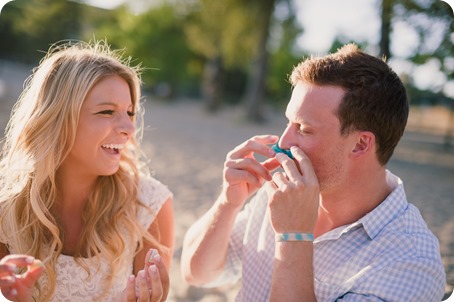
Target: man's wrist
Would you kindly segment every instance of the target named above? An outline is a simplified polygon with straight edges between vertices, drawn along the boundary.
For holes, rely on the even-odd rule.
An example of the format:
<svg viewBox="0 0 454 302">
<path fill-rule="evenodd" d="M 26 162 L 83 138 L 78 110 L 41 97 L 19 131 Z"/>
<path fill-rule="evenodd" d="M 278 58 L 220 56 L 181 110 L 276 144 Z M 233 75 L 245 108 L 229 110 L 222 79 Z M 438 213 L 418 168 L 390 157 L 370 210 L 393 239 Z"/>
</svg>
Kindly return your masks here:
<svg viewBox="0 0 454 302">
<path fill-rule="evenodd" d="M 292 232 L 286 232 L 282 233 L 276 233 L 275 236 L 275 241 L 278 242 L 302 242 L 307 241 L 311 242 L 314 241 L 314 237 L 313 233 Z"/>
</svg>

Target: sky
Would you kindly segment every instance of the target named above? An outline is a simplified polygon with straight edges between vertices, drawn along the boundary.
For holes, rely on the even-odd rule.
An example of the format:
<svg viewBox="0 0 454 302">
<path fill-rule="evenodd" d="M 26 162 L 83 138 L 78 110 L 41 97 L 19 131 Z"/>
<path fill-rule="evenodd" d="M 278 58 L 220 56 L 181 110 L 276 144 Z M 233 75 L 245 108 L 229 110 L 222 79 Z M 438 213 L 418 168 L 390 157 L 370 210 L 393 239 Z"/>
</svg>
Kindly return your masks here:
<svg viewBox="0 0 454 302">
<path fill-rule="evenodd" d="M 346 39 L 361 42 L 365 42 L 369 45 L 378 45 L 380 29 L 380 19 L 377 7 L 377 0 L 294 0 L 297 17 L 305 31 L 298 40 L 298 46 L 314 54 L 323 54 L 328 51 L 334 38 L 338 35 L 344 35 Z M 411 73 L 414 77 L 415 84 L 422 89 L 442 90 L 447 96 L 454 97 L 454 81 L 447 85 L 445 75 L 440 71 L 440 67 L 437 62 L 431 61 L 423 66 L 415 67 L 402 59 L 412 54 L 418 44 L 418 36 L 411 28 L 403 22 L 399 22 L 393 25 L 393 34 L 390 47 L 394 57 L 389 63 L 398 74 Z M 83 0 L 85 3 L 103 8 L 110 9 L 126 2 L 126 0 Z M 149 4 L 158 3 L 163 0 L 137 0 L 129 2 L 133 11 L 140 11 L 140 4 L 145 3 Z M 372 54 L 377 54 L 379 49 L 365 49 Z M 432 35 L 435 42 L 438 37 L 436 27 Z M 442 0 L 447 3 L 454 7 L 454 0 Z M 0 0 L 1 7 L 10 0 Z M 435 43 L 425 43 L 429 45 L 438 45 Z M 452 64 L 454 70 L 454 58 Z"/>
</svg>

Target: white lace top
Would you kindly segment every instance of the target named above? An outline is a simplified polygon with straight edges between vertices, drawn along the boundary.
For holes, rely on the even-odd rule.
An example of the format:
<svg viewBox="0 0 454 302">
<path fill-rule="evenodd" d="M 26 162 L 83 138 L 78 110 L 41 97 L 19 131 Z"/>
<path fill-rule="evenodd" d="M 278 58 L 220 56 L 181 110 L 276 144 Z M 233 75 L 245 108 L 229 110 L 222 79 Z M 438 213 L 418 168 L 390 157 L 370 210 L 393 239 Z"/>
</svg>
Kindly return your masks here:
<svg viewBox="0 0 454 302">
<path fill-rule="evenodd" d="M 103 281 L 109 273 L 109 264 L 106 259 L 101 257 L 101 266 L 98 272 L 96 262 L 98 258 L 93 258 L 83 259 L 90 269 L 91 275 L 89 279 L 87 272 L 70 256 L 60 255 L 56 264 L 57 280 L 55 291 L 51 301 L 59 302 L 116 301 L 120 301 L 122 291 L 126 286 L 128 276 L 132 274 L 135 245 L 126 250 L 127 255 L 125 263 L 120 269 L 114 278 L 112 286 L 107 295 L 100 299 L 98 298 L 103 291 Z M 172 194 L 167 187 L 152 177 L 140 180 L 140 195 L 141 201 L 151 209 L 153 213 L 157 214 L 164 203 Z M 156 216 L 150 214 L 146 209 L 142 208 L 137 217 L 143 227 L 148 228 L 154 220 Z M 48 281 L 44 274 L 40 279 L 41 286 L 45 288 Z"/>
</svg>

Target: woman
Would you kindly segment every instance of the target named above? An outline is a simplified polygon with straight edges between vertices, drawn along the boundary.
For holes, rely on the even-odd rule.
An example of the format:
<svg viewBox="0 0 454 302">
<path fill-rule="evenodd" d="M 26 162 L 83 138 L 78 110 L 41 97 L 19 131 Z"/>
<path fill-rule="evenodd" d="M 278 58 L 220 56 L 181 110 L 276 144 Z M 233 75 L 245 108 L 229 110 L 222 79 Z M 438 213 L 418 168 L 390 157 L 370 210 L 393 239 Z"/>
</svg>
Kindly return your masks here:
<svg viewBox="0 0 454 302">
<path fill-rule="evenodd" d="M 165 301 L 169 287 L 168 270 L 171 262 L 174 237 L 172 194 L 167 188 L 147 173 L 138 141 L 142 128 L 137 118 L 140 112 L 140 68 L 130 66 L 130 60 L 122 59 L 119 51 L 112 51 L 106 43 L 98 41 L 93 43 L 69 43 L 53 47 L 34 71 L 16 105 L 7 129 L 0 166 L 0 284 L 3 295 L 13 301 Z"/>
</svg>

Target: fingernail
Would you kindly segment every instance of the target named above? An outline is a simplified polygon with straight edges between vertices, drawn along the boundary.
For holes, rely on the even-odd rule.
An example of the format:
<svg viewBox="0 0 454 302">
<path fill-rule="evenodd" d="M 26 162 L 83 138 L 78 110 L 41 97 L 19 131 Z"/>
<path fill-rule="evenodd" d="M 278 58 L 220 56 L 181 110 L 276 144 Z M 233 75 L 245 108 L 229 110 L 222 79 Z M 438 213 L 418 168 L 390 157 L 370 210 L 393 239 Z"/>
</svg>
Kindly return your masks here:
<svg viewBox="0 0 454 302">
<path fill-rule="evenodd" d="M 139 277 L 144 279 L 146 276 L 146 275 L 144 270 L 140 270 L 138 274 Z"/>
<path fill-rule="evenodd" d="M 39 261 L 36 261 L 32 264 L 30 266 L 31 269 L 33 269 L 37 268 L 42 267 L 44 266 L 43 262 L 42 262 L 38 260 Z"/>
<path fill-rule="evenodd" d="M 153 260 L 154 263 L 159 263 L 161 260 L 161 256 L 159 254 L 155 254 L 157 255 L 154 255 Z"/>
<path fill-rule="evenodd" d="M 128 279 L 130 283 L 134 282 L 135 277 L 132 273 L 128 278 Z"/>
<path fill-rule="evenodd" d="M 12 283 L 14 283 L 16 280 L 15 276 L 8 276 L 10 277 L 6 277 L 6 280 Z"/>
<path fill-rule="evenodd" d="M 280 153 L 276 153 L 275 157 L 278 159 L 283 159 L 284 158 L 284 154 Z"/>
<path fill-rule="evenodd" d="M 10 292 L 10 293 L 12 296 L 16 296 L 17 294 L 17 290 L 16 289 L 12 289 Z"/>
<path fill-rule="evenodd" d="M 156 265 L 151 265 L 149 268 L 150 272 L 154 274 L 157 272 L 157 268 Z"/>
<path fill-rule="evenodd" d="M 26 258 L 26 262 L 29 264 L 32 264 L 34 262 L 35 258 L 31 256 L 27 256 Z"/>
<path fill-rule="evenodd" d="M 159 256 L 159 254 L 157 250 L 155 249 L 151 249 L 151 254 L 149 260 L 149 262 L 153 263 L 156 256 Z"/>
<path fill-rule="evenodd" d="M 273 180 L 272 179 L 272 176 L 269 172 L 266 176 L 266 180 L 269 181 Z"/>
<path fill-rule="evenodd" d="M 7 264 L 8 269 L 12 272 L 15 272 L 17 268 L 18 267 L 14 264 Z"/>
</svg>

